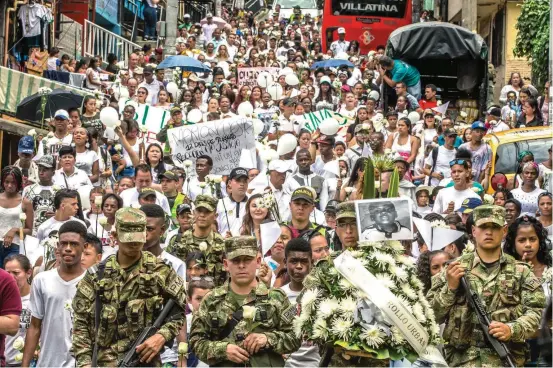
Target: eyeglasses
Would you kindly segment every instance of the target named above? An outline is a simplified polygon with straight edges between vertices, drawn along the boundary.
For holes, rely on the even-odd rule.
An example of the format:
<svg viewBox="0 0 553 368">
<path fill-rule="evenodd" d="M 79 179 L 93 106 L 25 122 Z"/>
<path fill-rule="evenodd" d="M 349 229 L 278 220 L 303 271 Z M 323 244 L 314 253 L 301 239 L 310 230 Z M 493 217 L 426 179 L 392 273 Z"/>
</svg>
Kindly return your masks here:
<svg viewBox="0 0 553 368">
<path fill-rule="evenodd" d="M 357 227 L 357 223 L 355 222 L 342 222 L 337 224 L 337 227 L 343 229 L 349 227 L 353 229 L 356 229 Z"/>
<path fill-rule="evenodd" d="M 137 94 L 145 94 L 145 92 L 143 91 L 138 91 Z"/>
<path fill-rule="evenodd" d="M 454 159 L 449 162 L 450 167 L 456 165 L 461 165 L 466 166 L 468 165 L 466 160 L 462 159 Z"/>
</svg>

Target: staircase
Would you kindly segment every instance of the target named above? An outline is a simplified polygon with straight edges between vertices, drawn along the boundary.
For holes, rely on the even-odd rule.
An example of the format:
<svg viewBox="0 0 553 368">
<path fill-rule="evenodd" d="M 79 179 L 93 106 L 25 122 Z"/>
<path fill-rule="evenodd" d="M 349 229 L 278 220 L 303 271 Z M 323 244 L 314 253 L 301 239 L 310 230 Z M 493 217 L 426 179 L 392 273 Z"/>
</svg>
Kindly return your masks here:
<svg viewBox="0 0 553 368">
<path fill-rule="evenodd" d="M 84 57 L 92 57 L 96 55 L 100 55 L 104 61 L 107 61 L 107 55 L 111 53 L 115 54 L 120 61 L 127 59 L 134 49 L 141 48 L 141 46 L 125 38 L 107 30 L 87 20 L 84 21 L 83 36 L 83 48 L 82 52 Z"/>
</svg>

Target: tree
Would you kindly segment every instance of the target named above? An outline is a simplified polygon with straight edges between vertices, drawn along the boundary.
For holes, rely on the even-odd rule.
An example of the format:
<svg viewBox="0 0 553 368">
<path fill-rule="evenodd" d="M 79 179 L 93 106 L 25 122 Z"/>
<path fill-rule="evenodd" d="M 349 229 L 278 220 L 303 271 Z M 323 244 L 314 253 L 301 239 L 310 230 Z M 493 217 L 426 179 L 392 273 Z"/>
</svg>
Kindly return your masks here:
<svg viewBox="0 0 553 368">
<path fill-rule="evenodd" d="M 543 87 L 548 78 L 549 36 L 550 27 L 549 22 L 550 13 L 551 9 L 548 0 L 524 0 L 521 6 L 521 13 L 517 20 L 516 26 L 517 32 L 516 44 L 513 52 L 516 57 L 526 57 L 530 62 L 532 69 L 532 74 L 533 84 L 539 88 Z"/>
</svg>

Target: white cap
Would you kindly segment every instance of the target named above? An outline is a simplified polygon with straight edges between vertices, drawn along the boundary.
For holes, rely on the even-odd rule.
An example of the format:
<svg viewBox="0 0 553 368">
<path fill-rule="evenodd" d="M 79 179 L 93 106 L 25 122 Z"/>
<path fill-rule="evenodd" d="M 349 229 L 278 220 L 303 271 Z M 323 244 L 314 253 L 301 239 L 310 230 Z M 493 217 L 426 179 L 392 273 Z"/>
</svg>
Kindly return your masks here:
<svg viewBox="0 0 553 368">
<path fill-rule="evenodd" d="M 341 27 L 340 28 L 339 27 L 337 31 L 338 33 L 339 34 L 345 34 L 346 32 L 345 28 Z"/>
<path fill-rule="evenodd" d="M 210 13 L 207 13 L 206 18 L 211 18 L 214 16 Z"/>
<path fill-rule="evenodd" d="M 176 37 L 175 44 L 175 45 L 183 43 L 181 44 L 184 44 L 186 43 L 186 39 L 182 37 L 178 37 L 177 39 Z"/>
<path fill-rule="evenodd" d="M 280 173 L 284 173 L 287 172 L 288 168 L 289 168 L 287 164 L 282 160 L 274 160 L 269 163 L 268 168 L 269 171 L 276 171 Z"/>
<path fill-rule="evenodd" d="M 330 78 L 328 76 L 324 76 L 320 78 L 319 84 L 325 83 L 325 82 L 331 85 L 332 85 Z"/>
<path fill-rule="evenodd" d="M 185 14 L 184 17 L 185 18 L 190 18 L 190 15 L 189 14 Z"/>
<path fill-rule="evenodd" d="M 67 120 L 69 119 L 69 115 L 67 111 L 62 109 L 55 111 L 54 119 L 55 118 L 59 118 L 57 117 L 64 119 L 62 120 Z"/>
</svg>

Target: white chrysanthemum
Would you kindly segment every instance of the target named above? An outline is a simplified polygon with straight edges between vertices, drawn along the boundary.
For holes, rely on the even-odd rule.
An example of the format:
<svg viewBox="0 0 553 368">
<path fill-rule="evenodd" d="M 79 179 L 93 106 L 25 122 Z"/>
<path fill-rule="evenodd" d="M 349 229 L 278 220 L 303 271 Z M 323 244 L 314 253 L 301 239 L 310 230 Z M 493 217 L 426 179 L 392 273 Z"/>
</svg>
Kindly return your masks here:
<svg viewBox="0 0 553 368">
<path fill-rule="evenodd" d="M 436 323 L 431 323 L 430 327 L 430 331 L 433 336 L 439 336 L 440 334 L 440 328 L 438 324 Z"/>
<path fill-rule="evenodd" d="M 390 329 L 391 333 L 391 338 L 392 342 L 398 345 L 405 343 L 405 339 L 401 331 L 396 326 L 392 326 Z"/>
<path fill-rule="evenodd" d="M 380 249 L 381 247 L 381 243 L 379 242 L 361 241 L 363 242 L 359 242 L 358 244 L 360 248 L 369 248 Z"/>
<path fill-rule="evenodd" d="M 473 253 L 475 249 L 474 244 L 469 240 L 466 245 L 464 251 L 463 249 L 463 254 Z"/>
<path fill-rule="evenodd" d="M 311 309 L 315 301 L 319 298 L 320 294 L 319 290 L 315 288 L 316 289 L 312 289 L 306 290 L 301 300 L 302 312 L 305 310 L 307 313 Z"/>
<path fill-rule="evenodd" d="M 333 314 L 334 312 L 338 310 L 340 306 L 338 300 L 334 298 L 327 298 L 320 302 L 318 309 L 317 316 L 322 318 L 326 318 Z"/>
<path fill-rule="evenodd" d="M 410 278 L 410 282 L 412 286 L 418 290 L 420 290 L 423 288 L 423 284 L 422 283 L 418 277 L 414 275 L 413 274 Z"/>
<path fill-rule="evenodd" d="M 405 250 L 403 246 L 400 241 L 388 241 L 386 244 L 387 247 L 390 248 L 396 253 L 402 254 Z"/>
<path fill-rule="evenodd" d="M 336 318 L 333 323 L 332 326 L 331 330 L 333 334 L 337 335 L 340 339 L 347 341 L 350 335 L 353 324 L 353 320 L 346 318 Z"/>
<path fill-rule="evenodd" d="M 363 252 L 362 252 L 358 250 L 352 250 L 354 251 L 350 251 L 350 254 L 355 258 L 359 258 L 363 256 Z"/>
<path fill-rule="evenodd" d="M 416 300 L 417 298 L 417 293 L 413 290 L 409 284 L 402 284 L 401 289 L 406 296 L 410 299 L 412 300 Z"/>
<path fill-rule="evenodd" d="M 398 296 L 397 298 L 406 309 L 407 309 L 412 315 L 413 311 L 411 304 L 411 300 L 410 302 L 406 297 L 402 296 Z"/>
<path fill-rule="evenodd" d="M 415 265 L 415 261 L 413 259 L 402 254 L 398 255 L 395 256 L 395 257 L 398 263 L 400 263 L 406 266 L 413 266 Z"/>
<path fill-rule="evenodd" d="M 322 318 L 319 318 L 315 320 L 313 327 L 313 338 L 316 339 L 321 339 L 326 340 L 328 337 L 328 326 L 326 320 Z"/>
<path fill-rule="evenodd" d="M 243 306 L 243 318 L 249 320 L 253 321 L 255 318 L 257 307 L 249 306 Z"/>
<path fill-rule="evenodd" d="M 340 288 L 344 291 L 349 291 L 354 290 L 357 288 L 346 279 L 344 278 L 340 280 L 339 283 Z"/>
<path fill-rule="evenodd" d="M 328 274 L 331 276 L 335 276 L 339 273 L 338 272 L 335 267 L 330 267 L 328 270 Z"/>
<path fill-rule="evenodd" d="M 390 266 L 395 264 L 395 262 L 394 258 L 390 255 L 379 251 L 376 251 L 372 253 L 372 257 L 375 261 L 378 267 L 381 268 L 385 268 L 386 266 Z"/>
<path fill-rule="evenodd" d="M 309 320 L 309 315 L 306 313 L 302 312 L 300 315 L 295 317 L 293 321 L 293 326 L 294 334 L 295 334 L 297 338 L 302 338 L 303 332 L 303 327 L 305 323 Z"/>
<path fill-rule="evenodd" d="M 413 313 L 419 322 L 423 323 L 427 321 L 427 317 L 425 316 L 423 308 L 421 304 L 417 302 L 413 306 Z"/>
<path fill-rule="evenodd" d="M 353 192 L 354 188 L 352 187 L 348 187 L 344 188 L 344 189 L 347 194 L 351 194 Z"/>
<path fill-rule="evenodd" d="M 19 215 L 20 222 L 21 221 L 26 221 L 27 215 L 26 217 L 26 213 L 22 212 Z"/>
<path fill-rule="evenodd" d="M 395 266 L 390 267 L 390 271 L 393 277 L 394 277 L 400 281 L 405 282 L 408 280 L 408 274 L 404 267 L 400 266 Z"/>
<path fill-rule="evenodd" d="M 431 227 L 435 228 L 439 228 L 450 229 L 449 225 L 443 220 L 433 220 L 431 223 Z"/>
<path fill-rule="evenodd" d="M 382 344 L 384 343 L 385 334 L 378 328 L 375 326 L 370 326 L 369 328 L 363 331 L 363 332 L 360 336 L 361 339 L 365 341 L 368 346 L 373 348 L 377 348 Z"/>
<path fill-rule="evenodd" d="M 357 308 L 357 301 L 355 300 L 351 297 L 346 297 L 348 298 L 341 299 L 340 302 L 340 308 L 339 306 L 340 311 L 344 312 L 345 313 L 349 313 L 353 314 Z"/>
<path fill-rule="evenodd" d="M 391 277 L 386 274 L 380 273 L 375 275 L 376 279 L 380 281 L 382 284 L 384 286 L 389 289 L 395 289 L 396 287 L 395 283 L 394 282 L 391 278 Z"/>
<path fill-rule="evenodd" d="M 187 166 L 187 168 L 192 166 L 192 164 L 193 164 L 191 160 L 185 160 L 183 163 L 186 168 Z"/>
</svg>

